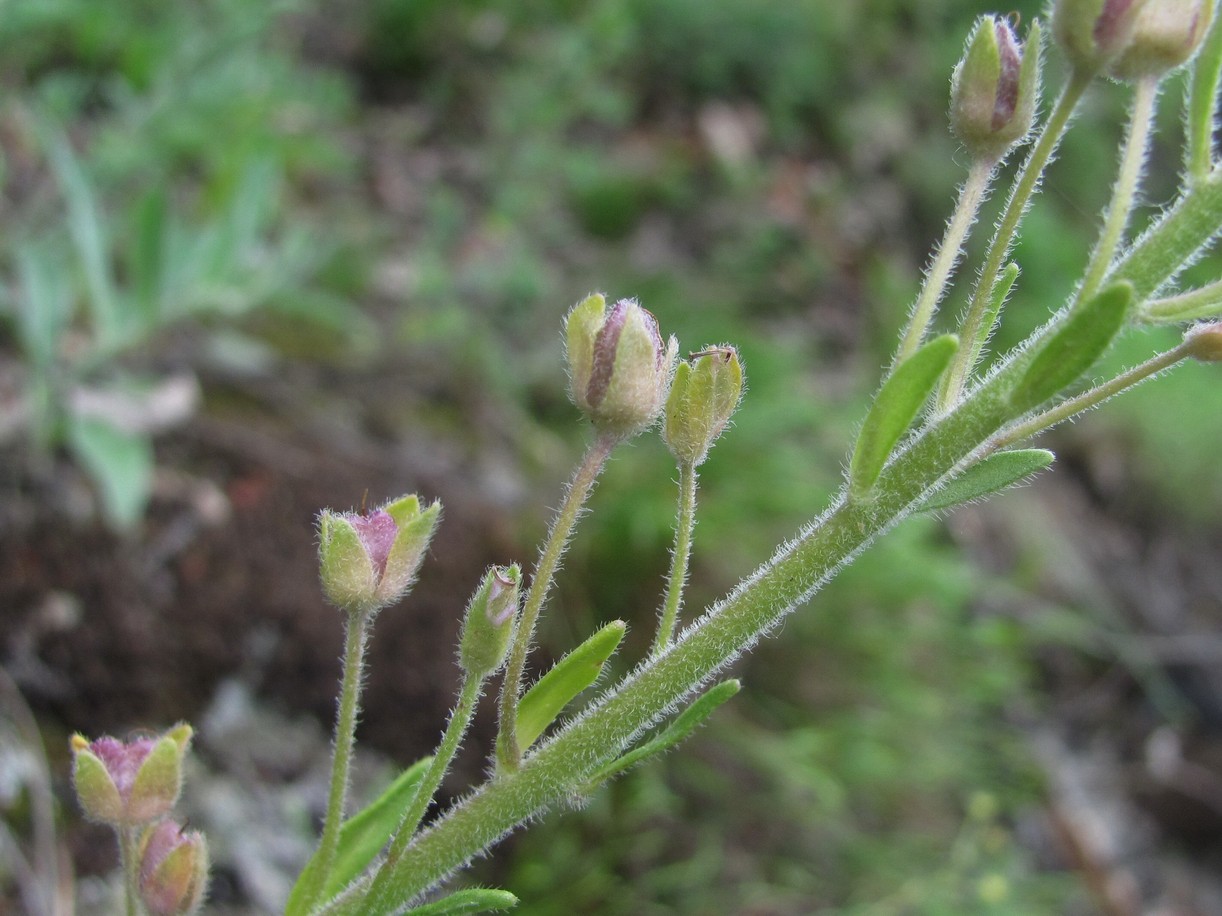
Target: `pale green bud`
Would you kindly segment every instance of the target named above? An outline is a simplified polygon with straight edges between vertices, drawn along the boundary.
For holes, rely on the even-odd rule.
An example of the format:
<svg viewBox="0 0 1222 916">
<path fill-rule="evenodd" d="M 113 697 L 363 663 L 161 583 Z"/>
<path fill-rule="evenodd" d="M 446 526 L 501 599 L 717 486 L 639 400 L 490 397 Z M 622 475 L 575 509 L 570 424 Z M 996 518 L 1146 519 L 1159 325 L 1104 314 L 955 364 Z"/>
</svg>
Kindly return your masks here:
<svg viewBox="0 0 1222 916">
<path fill-rule="evenodd" d="M 185 916 L 197 912 L 202 903 L 207 882 L 208 866 L 208 855 L 205 837 L 198 831 L 185 829 L 172 820 L 165 820 L 146 829 L 141 838 L 138 851 L 139 873 L 139 893 L 144 904 L 151 916 Z"/>
<path fill-rule="evenodd" d="M 1185 341 L 1190 357 L 1202 362 L 1222 362 L 1222 322 L 1211 322 L 1196 325 L 1190 328 L 1185 335 Z"/>
<path fill-rule="evenodd" d="M 1126 47 L 1113 62 L 1109 70 L 1110 75 L 1123 80 L 1136 80 L 1162 76 L 1187 62 L 1201 44 L 1211 24 L 1214 8 L 1213 0 L 1147 0 L 1136 16 L 1132 35 Z"/>
<path fill-rule="evenodd" d="M 409 494 L 367 514 L 324 510 L 319 517 L 319 549 L 321 582 L 328 599 L 341 609 L 350 613 L 366 613 L 376 611 L 401 599 L 413 582 L 440 515 L 440 503 L 436 501 L 422 511 L 418 497 Z"/>
<path fill-rule="evenodd" d="M 514 628 L 518 602 L 521 574 L 517 564 L 506 568 L 494 567 L 488 571 L 468 606 L 460 648 L 460 663 L 464 671 L 475 677 L 487 677 L 499 669 L 505 660 Z"/>
<path fill-rule="evenodd" d="M 678 461 L 695 467 L 703 463 L 712 445 L 724 430 L 741 399 L 743 388 L 743 372 L 737 351 L 731 345 L 706 348 L 678 365 L 668 398 L 663 429 L 663 440 Z"/>
<path fill-rule="evenodd" d="M 965 52 L 952 77 L 951 126 L 954 133 L 973 157 L 993 161 L 999 160 L 1013 144 L 1025 136 L 1030 130 L 1039 93 L 1040 35 L 1038 22 L 1033 24 L 1024 43 L 1020 44 L 1010 23 L 1004 19 L 988 15 L 979 18 L 970 35 Z"/>
<path fill-rule="evenodd" d="M 125 742 L 106 736 L 91 742 L 78 734 L 72 737 L 70 743 L 74 758 L 73 781 L 78 801 L 88 818 L 117 827 L 128 827 L 151 822 L 167 815 L 178 799 L 182 782 L 182 761 L 194 732 L 189 725 L 181 724 L 159 738 L 144 737 Z"/>
<path fill-rule="evenodd" d="M 664 345 L 655 317 L 632 300 L 621 300 L 607 310 L 604 295 L 595 293 L 573 307 L 566 318 L 566 346 L 570 377 L 570 391 L 573 402 L 592 422 L 598 431 L 623 439 L 631 438 L 651 426 L 657 419 L 666 397 L 676 357 L 677 345 L 673 337 Z"/>
<path fill-rule="evenodd" d="M 1052 25 L 1054 37 L 1075 71 L 1087 75 L 1096 74 L 1109 65 L 1127 46 L 1133 34 L 1137 17 L 1147 0 L 1056 0 L 1052 9 Z"/>
</svg>

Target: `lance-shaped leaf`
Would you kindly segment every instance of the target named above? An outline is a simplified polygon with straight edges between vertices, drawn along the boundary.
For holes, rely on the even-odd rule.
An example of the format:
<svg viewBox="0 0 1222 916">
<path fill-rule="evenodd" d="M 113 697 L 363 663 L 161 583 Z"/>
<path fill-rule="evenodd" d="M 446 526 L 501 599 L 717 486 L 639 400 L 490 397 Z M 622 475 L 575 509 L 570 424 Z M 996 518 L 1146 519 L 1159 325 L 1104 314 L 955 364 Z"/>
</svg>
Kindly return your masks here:
<svg viewBox="0 0 1222 916">
<path fill-rule="evenodd" d="M 625 771 L 648 758 L 664 752 L 686 739 L 711 716 L 718 707 L 741 691 L 741 682 L 735 678 L 717 684 L 702 694 L 655 736 L 608 764 L 591 777 L 590 785 L 595 786 L 609 778 Z"/>
<path fill-rule="evenodd" d="M 953 335 L 944 335 L 930 341 L 898 365 L 879 392 L 863 424 L 850 465 L 850 485 L 853 496 L 860 497 L 866 494 L 874 484 L 896 444 L 907 430 L 935 387 L 958 347 L 958 338 Z"/>
<path fill-rule="evenodd" d="M 607 659 L 615 652 L 626 631 L 626 624 L 622 621 L 613 621 L 603 627 L 562 659 L 523 695 L 518 710 L 517 733 L 521 748 L 528 748 L 556 718 L 568 703 L 597 680 Z"/>
<path fill-rule="evenodd" d="M 433 758 L 425 757 L 403 771 L 377 799 L 342 824 L 334 865 L 323 886 L 318 899 L 325 900 L 337 894 L 369 865 L 395 832 L 405 811 L 414 799 L 418 786 Z M 320 866 L 316 852 L 297 879 L 285 910 L 286 916 L 301 916 L 311 911 L 316 901 L 305 899 L 313 882 L 313 872 Z"/>
<path fill-rule="evenodd" d="M 1107 349 L 1124 324 L 1134 295 L 1133 286 L 1125 280 L 1106 288 L 1079 308 L 1036 354 L 1011 394 L 1011 402 L 1018 410 L 1027 410 L 1035 407 L 1067 388 L 1089 369 Z"/>
<path fill-rule="evenodd" d="M 917 511 L 930 511 L 946 509 L 998 492 L 1042 470 L 1052 464 L 1055 457 L 1051 451 L 1040 449 L 1017 449 L 994 453 L 983 459 L 946 484 L 942 488 L 926 497 L 917 507 Z"/>
<path fill-rule="evenodd" d="M 415 916 L 458 916 L 458 914 L 473 914 L 508 910 L 516 906 L 519 899 L 510 892 L 498 889 L 471 888 L 459 891 L 435 902 L 412 908 L 406 912 Z"/>
</svg>

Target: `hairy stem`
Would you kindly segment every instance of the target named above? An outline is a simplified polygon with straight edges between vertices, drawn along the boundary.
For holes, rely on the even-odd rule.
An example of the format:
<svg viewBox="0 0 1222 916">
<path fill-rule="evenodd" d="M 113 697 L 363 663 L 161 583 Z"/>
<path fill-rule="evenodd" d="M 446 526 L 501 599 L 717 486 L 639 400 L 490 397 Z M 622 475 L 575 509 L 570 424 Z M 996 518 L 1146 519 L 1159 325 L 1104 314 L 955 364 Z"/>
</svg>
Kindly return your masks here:
<svg viewBox="0 0 1222 916">
<path fill-rule="evenodd" d="M 970 228 L 975 221 L 995 167 L 995 162 L 975 159 L 960 190 L 959 196 L 943 237 L 932 262 L 902 338 L 899 350 L 894 361 L 896 366 L 918 349 L 942 299 L 961 254 Z"/>
<path fill-rule="evenodd" d="M 138 840 L 137 835 L 138 828 L 131 826 L 124 826 L 116 828 L 120 848 L 121 864 L 124 874 L 125 902 L 125 909 L 127 916 L 137 916 L 140 911 L 138 899 L 139 893 L 137 851 Z"/>
<path fill-rule="evenodd" d="M 658 628 L 651 653 L 656 656 L 662 652 L 673 638 L 686 584 L 694 524 L 698 475 L 692 462 L 684 461 L 679 464 L 680 476 L 680 495 L 676 525 L 675 542 L 662 611 L 660 615 Z"/>
<path fill-rule="evenodd" d="M 1119 170 L 1102 229 L 1076 297 L 1078 303 L 1086 302 L 1100 289 L 1100 284 L 1123 239 L 1136 199 L 1143 166 L 1146 159 L 1158 92 L 1157 79 L 1145 78 L 1137 82 L 1134 91 L 1130 117 L 1123 145 Z"/>
<path fill-rule="evenodd" d="M 346 802 L 362 678 L 364 655 L 370 615 L 365 612 L 349 612 L 346 616 L 343 669 L 334 742 L 330 789 L 318 856 L 319 867 L 313 871 L 311 885 L 303 899 L 310 901 L 316 900 L 327 880 L 334 865 Z"/>
<path fill-rule="evenodd" d="M 1213 139 L 1218 101 L 1217 97 L 1222 69 L 1222 17 L 1215 15 L 1214 21 L 1197 57 L 1190 80 L 1188 102 L 1186 112 L 1188 137 L 1186 147 L 1187 170 L 1190 181 L 1195 181 L 1205 177 L 1213 168 Z"/>
<path fill-rule="evenodd" d="M 948 410 L 960 397 L 974 366 L 970 361 L 981 349 L 980 344 L 991 335 L 992 327 L 983 327 L 983 320 L 993 300 L 994 288 L 1031 197 L 1067 126 L 1072 114 L 1091 80 L 1076 73 L 1064 88 L 1028 157 L 1010 195 L 995 233 L 990 243 L 977 285 L 959 331 L 961 344 L 948 371 L 938 408 L 943 411 Z"/>
<path fill-rule="evenodd" d="M 601 434 L 586 452 L 573 477 L 541 553 L 515 634 L 502 686 L 500 701 L 500 722 L 496 745 L 498 766 L 511 771 L 519 766 L 523 751 L 517 740 L 517 714 L 525 665 L 538 617 L 554 579 L 557 569 L 585 502 L 618 439 Z"/>
<path fill-rule="evenodd" d="M 386 908 L 391 905 L 388 875 L 409 845 L 440 784 L 452 761 L 470 724 L 484 679 L 465 674 L 458 699 L 436 753 L 418 787 L 412 803 L 404 814 L 385 859 L 375 876 L 365 904 L 375 908 Z"/>
</svg>

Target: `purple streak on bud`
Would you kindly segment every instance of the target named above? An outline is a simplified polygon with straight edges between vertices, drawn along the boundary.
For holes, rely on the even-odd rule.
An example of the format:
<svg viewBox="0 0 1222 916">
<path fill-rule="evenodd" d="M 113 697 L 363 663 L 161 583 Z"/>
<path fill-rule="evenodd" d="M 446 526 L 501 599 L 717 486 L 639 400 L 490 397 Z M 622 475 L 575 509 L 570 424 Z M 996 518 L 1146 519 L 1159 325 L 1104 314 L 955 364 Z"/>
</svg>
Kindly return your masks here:
<svg viewBox="0 0 1222 916">
<path fill-rule="evenodd" d="M 1128 25 L 1126 21 L 1130 9 L 1134 4 L 1135 0 L 1106 0 L 1094 25 L 1093 34 L 1096 46 L 1100 49 L 1110 51 L 1122 37 Z"/>
<path fill-rule="evenodd" d="M 89 743 L 88 749 L 102 761 L 122 799 L 126 801 L 130 798 L 136 775 L 156 744 L 156 739 L 142 738 L 126 743 L 112 737 L 106 736 Z"/>
<path fill-rule="evenodd" d="M 367 553 L 375 571 L 376 577 L 379 581 L 385 573 L 390 552 L 399 533 L 399 528 L 390 514 L 380 509 L 366 516 L 352 515 L 349 519 Z"/>
<path fill-rule="evenodd" d="M 493 572 L 488 595 L 487 614 L 490 623 L 498 627 L 504 625 L 513 615 L 517 609 L 516 601 L 498 601 L 509 590 L 516 589 L 518 584 L 516 578 L 511 578 L 500 568 L 496 568 Z"/>
<path fill-rule="evenodd" d="M 592 369 L 587 389 L 587 400 L 590 405 L 596 407 L 603 401 L 609 388 L 614 369 L 619 340 L 626 321 L 630 304 L 629 300 L 619 300 L 608 312 L 604 323 L 597 333 L 594 344 Z"/>
<path fill-rule="evenodd" d="M 1008 124 L 1014 116 L 1018 105 L 1020 86 L 1020 75 L 1022 60 L 1016 37 L 1009 23 L 1000 19 L 995 22 L 995 32 L 997 40 L 1000 62 L 1000 66 L 992 124 L 993 130 L 999 130 Z"/>
</svg>

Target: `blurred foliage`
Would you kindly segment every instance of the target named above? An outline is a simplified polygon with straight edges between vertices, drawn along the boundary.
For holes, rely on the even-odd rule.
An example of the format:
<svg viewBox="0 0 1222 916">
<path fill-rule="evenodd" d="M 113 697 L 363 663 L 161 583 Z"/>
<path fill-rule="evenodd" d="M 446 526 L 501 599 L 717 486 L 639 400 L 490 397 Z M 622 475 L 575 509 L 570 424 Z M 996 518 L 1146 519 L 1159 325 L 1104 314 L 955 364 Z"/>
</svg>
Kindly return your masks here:
<svg viewBox="0 0 1222 916">
<path fill-rule="evenodd" d="M 415 364 L 443 390 L 482 391 L 477 430 L 488 416 L 515 440 L 544 506 L 581 440 L 561 388 L 559 319 L 591 286 L 641 298 L 687 351 L 725 340 L 741 348 L 750 387 L 742 410 L 706 465 L 687 617 L 718 596 L 819 510 L 840 483 L 843 457 L 964 171 L 944 126 L 949 75 L 980 3 L 967 0 L 866 0 L 859 3 L 666 0 L 444 0 L 119 2 L 10 0 L 0 5 L 0 136 L 4 140 L 3 355 L 20 361 L 43 444 L 70 444 L 104 485 L 148 486 L 149 437 L 69 429 L 69 390 L 155 388 L 167 362 L 198 370 L 210 347 L 171 350 L 169 329 L 187 326 L 272 360 L 301 318 L 321 326 L 325 357 L 367 352 L 375 319 L 381 356 Z M 1082 893 L 1071 881 L 1041 873 L 1014 836 L 1041 789 L 1007 714 L 1037 701 L 1030 690 L 1033 646 L 1071 637 L 969 612 L 972 596 L 997 584 L 965 563 L 930 520 L 908 524 L 858 561 L 744 665 L 745 690 L 685 749 L 635 770 L 572 814 L 531 827 L 490 869 L 538 913 L 1001 913 L 1064 912 Z M 672 535 L 675 472 L 652 439 L 616 455 L 570 557 L 544 637 L 560 650 L 615 616 L 631 621 L 627 657 L 647 647 Z M 999 348 L 1056 308 L 1085 260 L 1119 134 L 1120 90 L 1099 87 L 1051 173 L 1018 252 L 1024 275 Z M 1154 498 L 1201 519 L 1221 510 L 1207 366 L 1156 381 L 1093 418 L 1122 436 Z M 379 130 L 393 148 L 390 169 L 413 193 L 389 215 L 356 166 Z M 374 271 L 398 276 L 389 317 L 344 304 L 380 301 Z M 542 511 L 522 519 L 522 544 L 542 533 Z M 142 504 L 128 492 L 110 497 L 130 521 Z M 1026 0 L 1005 6 L 1030 20 L 1044 4 Z M 1127 342 L 1117 360 L 1140 359 Z"/>
</svg>

